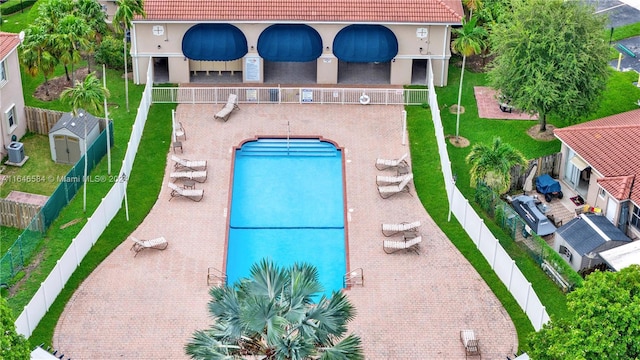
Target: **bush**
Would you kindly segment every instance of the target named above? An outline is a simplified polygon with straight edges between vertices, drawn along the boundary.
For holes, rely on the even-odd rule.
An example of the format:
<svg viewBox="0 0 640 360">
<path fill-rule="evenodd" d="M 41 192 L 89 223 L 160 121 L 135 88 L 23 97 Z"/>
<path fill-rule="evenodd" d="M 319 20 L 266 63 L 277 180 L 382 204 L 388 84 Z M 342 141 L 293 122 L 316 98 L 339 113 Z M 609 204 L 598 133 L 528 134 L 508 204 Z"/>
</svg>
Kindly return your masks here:
<svg viewBox="0 0 640 360">
<path fill-rule="evenodd" d="M 36 3 L 36 0 L 24 0 L 20 1 L 9 1 L 1 5 L 2 13 L 1 11 L 2 15 L 9 15 L 18 12 L 31 6 L 35 3 Z"/>
<path fill-rule="evenodd" d="M 14 319 L 5 299 L 0 297 L 0 329 L 2 330 L 0 334 L 0 359 L 28 359 L 30 355 L 30 346 L 28 341 L 23 335 L 17 334 L 15 330 Z"/>
<path fill-rule="evenodd" d="M 95 52 L 95 60 L 97 64 L 104 64 L 109 68 L 121 70 L 124 69 L 123 54 L 123 40 L 109 36 L 105 36 Z M 128 65 L 131 66 L 131 61 L 128 57 Z"/>
</svg>

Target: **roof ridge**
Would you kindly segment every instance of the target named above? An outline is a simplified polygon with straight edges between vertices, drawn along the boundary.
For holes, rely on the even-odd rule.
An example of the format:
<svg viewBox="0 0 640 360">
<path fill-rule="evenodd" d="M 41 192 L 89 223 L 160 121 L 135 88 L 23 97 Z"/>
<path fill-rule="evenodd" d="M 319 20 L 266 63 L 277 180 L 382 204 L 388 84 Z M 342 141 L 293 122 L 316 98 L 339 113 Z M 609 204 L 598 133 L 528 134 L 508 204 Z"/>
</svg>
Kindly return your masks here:
<svg viewBox="0 0 640 360">
<path fill-rule="evenodd" d="M 464 16 L 464 7 L 463 10 L 463 14 L 461 15 L 456 13 L 448 4 L 443 1 L 445 0 L 435 0 L 438 2 L 443 6 L 452 14 L 459 17 L 461 21 Z"/>
<path fill-rule="evenodd" d="M 571 127 L 560 128 L 554 129 L 555 132 L 578 131 L 584 130 L 605 129 L 609 129 L 632 128 L 640 128 L 640 123 L 636 124 L 630 124 L 610 125 L 610 124 L 598 126 L 599 125 L 583 126 L 579 126 L 581 127 L 571 129 Z M 584 125 L 588 123 L 583 123 Z"/>
</svg>

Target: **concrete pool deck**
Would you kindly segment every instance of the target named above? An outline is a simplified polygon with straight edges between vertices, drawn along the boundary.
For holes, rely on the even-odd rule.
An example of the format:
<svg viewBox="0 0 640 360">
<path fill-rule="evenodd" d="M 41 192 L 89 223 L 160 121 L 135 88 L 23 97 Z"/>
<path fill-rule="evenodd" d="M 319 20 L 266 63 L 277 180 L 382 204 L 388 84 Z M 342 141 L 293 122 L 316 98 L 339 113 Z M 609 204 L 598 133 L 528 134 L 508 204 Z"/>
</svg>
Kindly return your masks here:
<svg viewBox="0 0 640 360">
<path fill-rule="evenodd" d="M 153 209 L 133 235 L 141 239 L 164 236 L 170 245 L 165 251 L 145 250 L 134 259 L 129 240 L 124 241 L 83 283 L 69 301 L 56 327 L 53 346 L 73 359 L 187 359 L 183 347 L 195 330 L 207 328 L 211 322 L 206 308 L 209 298 L 206 277 L 208 267 L 222 269 L 227 222 L 232 148 L 243 140 L 260 135 L 286 135 L 289 123 L 291 135 L 320 135 L 345 148 L 350 269 L 364 268 L 365 285 L 346 291 L 358 313 L 348 328 L 362 337 L 366 359 L 465 359 L 464 349 L 459 338 L 460 329 L 473 329 L 480 340 L 480 348 L 484 359 L 503 359 L 518 348 L 517 335 L 509 316 L 480 276 L 437 227 L 423 208 L 412 185 L 411 195 L 404 193 L 382 200 L 376 190 L 375 175 L 384 174 L 373 166 L 377 157 L 395 158 L 410 150 L 408 145 L 402 145 L 402 106 L 321 105 L 317 104 L 282 105 L 242 105 L 240 110 L 233 113 L 228 122 L 213 120 L 219 105 L 179 105 L 176 115 L 186 130 L 187 140 L 182 141 L 184 152 L 176 155 L 191 160 L 208 160 L 208 179 L 204 184 L 196 183 L 196 188 L 204 189 L 204 199 L 199 203 L 176 197 L 169 203 L 170 192 L 166 184 L 173 166 L 169 152 L 163 188 Z M 401 252 L 389 255 L 383 252 L 380 224 L 417 220 L 423 222 L 420 231 L 424 238 L 419 255 Z"/>
</svg>

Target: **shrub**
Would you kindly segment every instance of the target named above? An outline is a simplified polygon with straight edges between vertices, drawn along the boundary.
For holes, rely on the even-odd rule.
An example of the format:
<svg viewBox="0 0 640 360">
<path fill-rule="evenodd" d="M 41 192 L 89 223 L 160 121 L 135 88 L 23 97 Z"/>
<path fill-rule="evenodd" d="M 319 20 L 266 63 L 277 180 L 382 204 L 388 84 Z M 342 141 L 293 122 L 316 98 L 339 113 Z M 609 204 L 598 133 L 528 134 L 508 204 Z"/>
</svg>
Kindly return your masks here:
<svg viewBox="0 0 640 360">
<path fill-rule="evenodd" d="M 104 64 L 109 68 L 122 70 L 124 69 L 123 54 L 123 40 L 109 36 L 105 36 L 95 53 L 95 60 L 97 64 Z M 130 67 L 131 63 L 130 58 L 128 58 L 129 63 L 128 64 Z"/>
<path fill-rule="evenodd" d="M 21 1 L 9 1 L 1 6 L 2 11 L 2 15 L 9 15 L 18 12 L 31 6 L 35 3 L 36 3 L 36 0 L 23 0 Z"/>
</svg>

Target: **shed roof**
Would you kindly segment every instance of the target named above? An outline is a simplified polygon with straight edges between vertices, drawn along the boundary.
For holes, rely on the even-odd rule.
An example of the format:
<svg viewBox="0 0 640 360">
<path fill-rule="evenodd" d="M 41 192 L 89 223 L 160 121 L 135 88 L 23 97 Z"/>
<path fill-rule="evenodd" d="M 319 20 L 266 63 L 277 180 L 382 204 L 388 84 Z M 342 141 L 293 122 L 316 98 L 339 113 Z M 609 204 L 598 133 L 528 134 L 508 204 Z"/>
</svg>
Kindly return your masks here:
<svg viewBox="0 0 640 360">
<path fill-rule="evenodd" d="M 464 14 L 461 0 L 288 0 L 161 0 L 146 0 L 144 4 L 146 18 L 136 17 L 136 21 L 260 21 L 280 22 L 295 21 L 305 22 L 394 23 L 398 22 L 415 23 L 429 23 L 460 24 Z"/>
<path fill-rule="evenodd" d="M 612 268 L 617 271 L 634 264 L 640 264 L 640 241 L 633 241 L 633 242 L 611 249 L 604 251 L 599 254 L 606 263 Z"/>
<path fill-rule="evenodd" d="M 81 116 L 74 117 L 72 112 L 66 113 L 62 116 L 58 122 L 50 129 L 49 133 L 52 133 L 62 129 L 66 129 L 70 131 L 74 134 L 79 138 L 84 139 L 85 137 L 85 122 L 87 132 L 90 132 L 94 127 L 98 125 L 99 119 L 82 109 L 78 109 L 78 114 L 85 114 Z"/>
<path fill-rule="evenodd" d="M 616 227 L 604 216 L 589 214 L 582 214 L 562 226 L 556 231 L 556 236 L 560 236 L 574 249 L 578 252 L 581 256 L 593 251 L 608 241 L 631 242 L 631 239 L 624 234 L 621 230 Z"/>
</svg>

